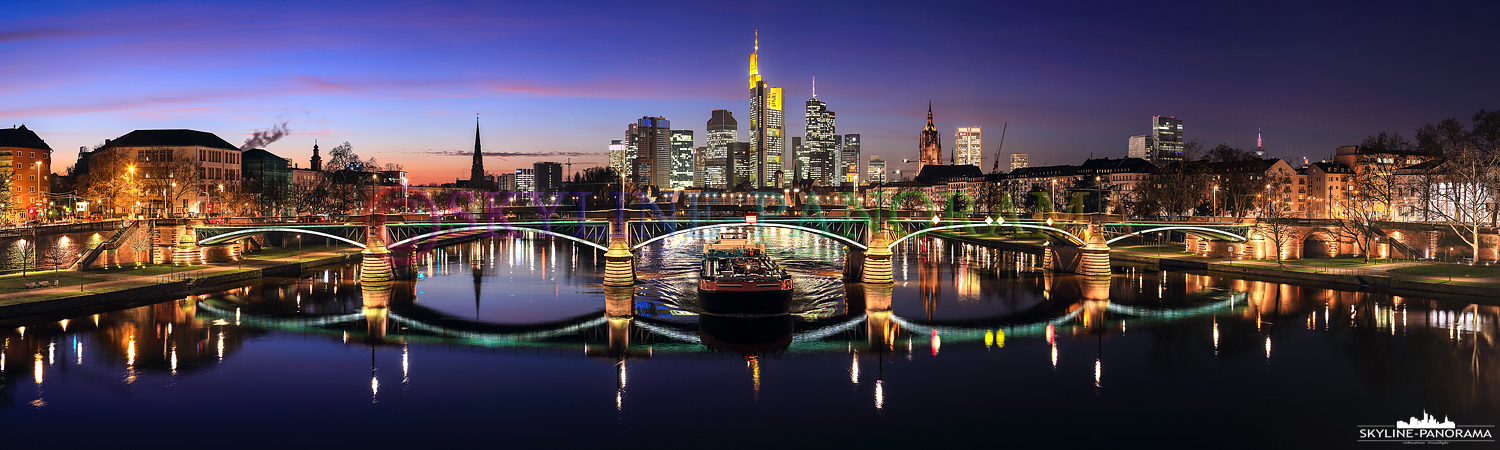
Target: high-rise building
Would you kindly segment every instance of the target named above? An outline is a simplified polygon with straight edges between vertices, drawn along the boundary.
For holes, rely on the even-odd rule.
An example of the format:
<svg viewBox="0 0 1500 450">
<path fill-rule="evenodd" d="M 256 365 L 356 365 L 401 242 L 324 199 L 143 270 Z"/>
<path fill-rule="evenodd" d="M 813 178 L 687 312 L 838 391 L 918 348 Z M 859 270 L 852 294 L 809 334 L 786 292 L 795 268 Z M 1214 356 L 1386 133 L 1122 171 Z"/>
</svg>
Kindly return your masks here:
<svg viewBox="0 0 1500 450">
<path fill-rule="evenodd" d="M 612 140 L 608 148 L 609 162 L 608 166 L 618 172 L 624 172 L 627 167 L 627 149 L 624 140 Z"/>
<path fill-rule="evenodd" d="M 730 177 L 726 187 L 731 189 L 741 185 L 753 187 L 754 176 L 759 167 L 755 164 L 754 153 L 748 142 L 734 142 L 728 146 L 729 155 L 727 159 L 726 172 Z"/>
<path fill-rule="evenodd" d="M 807 179 L 811 177 L 807 174 L 811 167 L 810 154 L 807 147 L 803 142 L 802 137 L 792 136 L 789 148 L 788 160 L 791 164 L 791 174 L 788 179 L 794 180 Z"/>
<path fill-rule="evenodd" d="M 534 168 L 516 168 L 514 176 L 515 190 L 521 192 L 536 192 L 535 185 Z"/>
<path fill-rule="evenodd" d="M 561 190 L 562 186 L 562 164 L 555 162 L 537 162 L 533 164 L 533 190 L 537 192 L 555 192 Z"/>
<path fill-rule="evenodd" d="M 671 142 L 671 149 L 669 165 L 670 169 L 669 182 L 667 186 L 660 186 L 666 189 L 687 188 L 692 186 L 693 172 L 693 152 L 695 145 L 694 134 L 692 130 L 671 130 L 670 134 Z"/>
<path fill-rule="evenodd" d="M 815 78 L 813 96 L 806 103 L 805 123 L 806 149 L 807 157 L 802 158 L 806 167 L 801 169 L 804 173 L 804 177 L 811 179 L 815 184 L 826 185 L 838 185 L 835 168 L 839 166 L 837 145 L 835 141 L 836 133 L 835 112 L 829 110 L 826 103 L 816 97 Z"/>
<path fill-rule="evenodd" d="M 878 155 L 872 155 L 867 165 L 868 169 L 868 175 L 867 182 L 872 184 L 877 183 L 887 183 L 886 168 L 886 162 Z"/>
<path fill-rule="evenodd" d="M 692 154 L 693 158 L 691 186 L 700 188 L 705 186 L 705 175 L 706 163 L 707 147 L 698 147 L 693 150 Z"/>
<path fill-rule="evenodd" d="M 730 145 L 738 140 L 737 122 L 730 111 L 721 109 L 712 111 L 710 119 L 707 123 L 707 153 L 705 157 L 704 180 L 706 187 L 723 189 L 731 186 L 729 179 L 732 173 L 727 171 Z"/>
<path fill-rule="evenodd" d="M 1024 153 L 1013 153 L 1010 158 L 1010 170 L 1013 171 L 1017 169 L 1029 167 L 1029 155 Z"/>
<path fill-rule="evenodd" d="M 980 168 L 982 163 L 981 127 L 977 126 L 971 127 L 958 127 L 956 133 L 955 156 L 955 165 L 972 165 Z"/>
<path fill-rule="evenodd" d="M 783 170 L 785 143 L 784 138 L 783 93 L 782 88 L 769 86 L 762 78 L 758 70 L 758 32 L 754 48 L 750 56 L 750 65 L 749 69 L 751 106 L 750 110 L 751 128 L 750 143 L 756 168 L 752 184 L 756 186 L 779 186 L 782 180 L 772 179 Z"/>
<path fill-rule="evenodd" d="M 519 190 L 516 181 L 517 177 L 515 173 L 502 173 L 495 176 L 496 189 L 501 192 L 514 192 Z"/>
<path fill-rule="evenodd" d="M 485 180 L 480 140 L 480 132 L 478 119 L 476 116 L 476 133 L 474 145 L 473 161 L 471 167 L 471 176 L 468 184 L 470 189 L 478 190 L 482 191 L 490 189 Z"/>
<path fill-rule="evenodd" d="M 1152 135 L 1139 135 L 1130 137 L 1127 156 L 1129 158 L 1150 159 L 1149 155 L 1150 149 L 1154 147 Z"/>
<path fill-rule="evenodd" d="M 1154 148 L 1150 153 L 1150 161 L 1159 165 L 1164 163 L 1182 160 L 1184 147 L 1183 120 L 1173 117 L 1153 116 L 1152 123 L 1152 135 Z"/>
<path fill-rule="evenodd" d="M 660 189 L 669 189 L 671 176 L 671 137 L 670 122 L 664 118 L 646 116 L 627 128 L 627 155 L 634 149 L 634 155 L 628 174 L 633 183 L 639 186 L 655 185 Z"/>
<path fill-rule="evenodd" d="M 856 175 L 859 173 L 858 166 L 860 160 L 861 144 L 861 139 L 860 134 L 847 134 L 843 136 L 842 143 L 839 152 L 839 169 L 836 171 L 844 177 L 844 181 L 852 182 L 856 181 L 847 175 L 852 174 Z"/>
<path fill-rule="evenodd" d="M 920 173 L 921 168 L 927 165 L 942 165 L 941 158 L 942 154 L 941 147 L 941 141 L 936 127 L 934 126 L 932 108 L 930 102 L 927 117 L 927 123 L 922 133 L 919 141 L 918 170 Z"/>
</svg>

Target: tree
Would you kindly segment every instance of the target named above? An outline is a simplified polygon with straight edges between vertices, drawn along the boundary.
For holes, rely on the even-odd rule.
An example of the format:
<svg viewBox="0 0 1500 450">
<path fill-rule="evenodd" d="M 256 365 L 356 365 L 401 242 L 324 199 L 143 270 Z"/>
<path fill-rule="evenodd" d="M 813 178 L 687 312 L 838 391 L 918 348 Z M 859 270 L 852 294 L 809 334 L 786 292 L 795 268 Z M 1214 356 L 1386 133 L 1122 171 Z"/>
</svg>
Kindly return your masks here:
<svg viewBox="0 0 1500 450">
<path fill-rule="evenodd" d="M 15 212 L 16 207 L 12 184 L 13 172 L 7 168 L 0 168 L 0 224 L 2 224 L 10 218 Z"/>
<path fill-rule="evenodd" d="M 1436 124 L 1429 124 L 1417 130 L 1418 147 L 1429 154 L 1439 156 L 1441 162 L 1430 167 L 1429 178 L 1433 184 L 1430 188 L 1431 201 L 1423 203 L 1427 214 L 1448 224 L 1449 228 L 1472 249 L 1472 258 L 1477 261 L 1483 242 L 1479 233 L 1485 224 L 1494 224 L 1497 213 L 1497 201 L 1500 197 L 1500 149 L 1496 146 L 1500 138 L 1500 112 L 1481 111 L 1474 116 L 1475 128 L 1468 130 L 1456 119 L 1446 119 Z"/>
<path fill-rule="evenodd" d="M 1145 216 L 1159 216 L 1163 215 L 1176 216 L 1185 215 L 1208 199 L 1211 183 L 1203 162 L 1198 155 L 1201 151 L 1201 145 L 1194 141 L 1184 145 L 1183 160 L 1170 162 L 1158 167 L 1156 172 L 1143 176 L 1136 186 L 1135 191 L 1127 206 L 1133 214 Z"/>
<path fill-rule="evenodd" d="M 1257 230 L 1261 236 L 1272 242 L 1274 257 L 1279 266 L 1283 264 L 1282 252 L 1292 240 L 1295 234 L 1294 225 L 1290 219 L 1295 215 L 1289 195 L 1284 195 L 1291 184 L 1291 174 L 1282 168 L 1265 175 L 1266 192 L 1256 195 L 1254 203 L 1259 213 Z"/>
<path fill-rule="evenodd" d="M 1207 152 L 1207 156 L 1213 181 L 1210 187 L 1211 203 L 1216 202 L 1219 210 L 1227 212 L 1238 218 L 1244 218 L 1255 206 L 1255 196 L 1260 193 L 1266 184 L 1266 166 L 1261 158 L 1253 152 L 1233 147 L 1226 144 L 1220 144 Z"/>
<path fill-rule="evenodd" d="M 134 210 L 136 204 L 142 200 L 143 190 L 140 178 L 146 173 L 136 168 L 134 160 L 128 152 L 116 150 L 116 151 L 96 151 L 89 156 L 88 163 L 89 170 L 80 176 L 78 183 L 78 193 L 93 205 L 105 205 L 105 215 L 109 216 L 117 211 L 121 212 Z"/>
<path fill-rule="evenodd" d="M 202 165 L 198 155 L 188 148 L 153 147 L 140 150 L 137 153 L 146 153 L 145 157 L 137 157 L 139 164 L 136 168 L 136 181 L 144 191 L 146 200 L 153 202 L 159 199 L 164 201 L 163 217 L 170 217 L 180 199 L 185 198 L 188 194 L 197 192 L 202 178 Z"/>
<path fill-rule="evenodd" d="M 345 142 L 329 151 L 329 161 L 324 167 L 325 171 L 333 172 L 342 171 L 369 172 L 378 171 L 380 166 L 374 157 L 367 160 L 361 160 L 359 156 L 353 152 L 351 143 Z"/>
</svg>

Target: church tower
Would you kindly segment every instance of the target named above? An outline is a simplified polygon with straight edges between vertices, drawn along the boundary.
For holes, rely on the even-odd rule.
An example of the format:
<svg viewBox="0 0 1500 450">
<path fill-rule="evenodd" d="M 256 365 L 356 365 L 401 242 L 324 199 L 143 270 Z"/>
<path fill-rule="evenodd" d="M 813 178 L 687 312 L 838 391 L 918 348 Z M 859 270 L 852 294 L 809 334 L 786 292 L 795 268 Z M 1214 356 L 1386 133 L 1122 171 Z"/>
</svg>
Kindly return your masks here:
<svg viewBox="0 0 1500 450">
<path fill-rule="evenodd" d="M 941 165 L 941 140 L 933 121 L 933 116 L 931 103 L 929 101 L 929 110 L 927 116 L 927 123 L 920 137 L 918 161 L 919 165 L 918 170 L 927 165 Z"/>
<path fill-rule="evenodd" d="M 489 186 L 485 179 L 485 172 L 483 166 L 478 118 L 476 116 L 476 134 L 475 138 L 473 160 L 471 170 L 471 177 L 469 183 L 469 188 L 477 190 L 488 190 Z"/>
<path fill-rule="evenodd" d="M 315 139 L 315 144 L 313 148 L 313 154 L 310 160 L 310 169 L 316 171 L 322 171 L 321 162 L 321 158 L 319 154 L 319 148 Z"/>
</svg>

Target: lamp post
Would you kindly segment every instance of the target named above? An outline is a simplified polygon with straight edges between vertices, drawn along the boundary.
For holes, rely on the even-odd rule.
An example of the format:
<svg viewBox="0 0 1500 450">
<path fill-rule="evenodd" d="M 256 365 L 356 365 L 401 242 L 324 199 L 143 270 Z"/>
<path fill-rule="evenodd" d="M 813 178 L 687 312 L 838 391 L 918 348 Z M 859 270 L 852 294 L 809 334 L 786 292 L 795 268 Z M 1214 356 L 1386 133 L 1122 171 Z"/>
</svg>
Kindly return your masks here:
<svg viewBox="0 0 1500 450">
<path fill-rule="evenodd" d="M 1215 217 L 1219 217 L 1219 212 L 1217 204 L 1217 192 L 1219 188 L 1217 185 L 1213 185 L 1212 199 L 1213 201 L 1213 212 Z"/>
</svg>

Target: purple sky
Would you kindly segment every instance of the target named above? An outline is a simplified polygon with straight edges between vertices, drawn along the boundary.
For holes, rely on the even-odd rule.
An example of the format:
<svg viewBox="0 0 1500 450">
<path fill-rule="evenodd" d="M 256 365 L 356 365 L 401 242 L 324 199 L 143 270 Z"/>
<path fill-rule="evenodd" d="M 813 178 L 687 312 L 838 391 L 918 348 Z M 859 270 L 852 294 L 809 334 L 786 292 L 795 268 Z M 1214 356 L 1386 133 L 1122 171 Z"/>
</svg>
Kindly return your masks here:
<svg viewBox="0 0 1500 450">
<path fill-rule="evenodd" d="M 135 129 L 186 128 L 210 131 L 238 145 L 255 131 L 286 121 L 292 133 L 266 148 L 305 166 L 314 138 L 328 148 L 348 140 L 360 155 L 405 165 L 419 184 L 468 177 L 475 112 L 482 116 L 485 151 L 539 156 L 488 157 L 485 168 L 497 172 L 547 159 L 602 166 L 607 144 L 640 116 L 665 116 L 677 128 L 695 129 L 700 147 L 710 109 L 727 108 L 748 125 L 747 59 L 754 30 L 760 30 L 762 75 L 787 92 L 787 135 L 803 135 L 803 105 L 817 76 L 820 96 L 838 115 L 838 133 L 862 133 L 865 157 L 914 158 L 929 99 L 950 153 L 955 126 L 984 126 L 985 170 L 989 170 L 1003 123 L 1010 122 L 1004 153 L 1029 152 L 1033 165 L 1080 163 L 1086 156 L 1124 156 L 1128 136 L 1147 133 L 1152 114 L 1182 117 L 1189 140 L 1252 147 L 1259 127 L 1271 156 L 1319 159 L 1380 130 L 1410 131 L 1423 123 L 1500 107 L 1500 2 L 1438 2 L 1391 5 L 1257 2 L 1233 9 L 1218 2 L 1037 5 L 1006 2 L 655 2 L 564 4 L 553 2 L 365 2 L 151 3 L 30 2 L 8 6 L 0 21 L 0 126 L 25 123 L 57 150 L 54 167 L 71 165 L 79 146 L 92 146 Z"/>
</svg>

